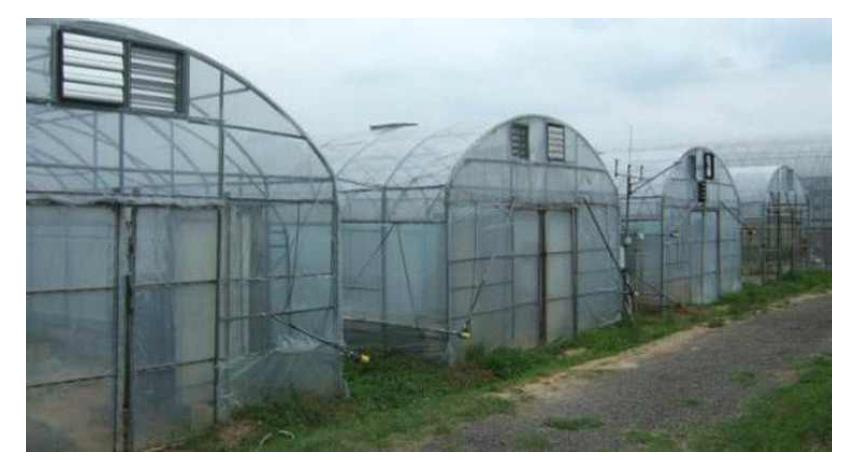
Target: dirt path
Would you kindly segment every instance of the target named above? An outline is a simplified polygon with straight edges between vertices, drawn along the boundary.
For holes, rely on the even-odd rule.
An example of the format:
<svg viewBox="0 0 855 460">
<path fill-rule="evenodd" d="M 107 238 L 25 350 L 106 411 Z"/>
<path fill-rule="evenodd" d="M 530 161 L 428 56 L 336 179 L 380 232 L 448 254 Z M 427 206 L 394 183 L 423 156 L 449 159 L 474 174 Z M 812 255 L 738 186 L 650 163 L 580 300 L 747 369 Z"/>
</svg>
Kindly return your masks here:
<svg viewBox="0 0 855 460">
<path fill-rule="evenodd" d="M 504 395 L 521 401 L 514 414 L 493 416 L 468 425 L 447 436 L 431 440 L 423 448 L 427 450 L 460 450 L 495 451 L 543 449 L 565 451 L 637 450 L 644 446 L 639 439 L 649 433 L 662 431 L 676 433 L 695 424 L 708 424 L 738 414 L 740 403 L 755 394 L 796 380 L 793 363 L 818 353 L 831 353 L 831 293 L 792 300 L 788 306 L 718 328 L 695 328 L 613 357 L 592 362 L 520 387 Z M 546 427 L 545 420 L 556 417 L 574 420 L 585 416 L 591 425 L 601 426 L 574 431 Z"/>
</svg>

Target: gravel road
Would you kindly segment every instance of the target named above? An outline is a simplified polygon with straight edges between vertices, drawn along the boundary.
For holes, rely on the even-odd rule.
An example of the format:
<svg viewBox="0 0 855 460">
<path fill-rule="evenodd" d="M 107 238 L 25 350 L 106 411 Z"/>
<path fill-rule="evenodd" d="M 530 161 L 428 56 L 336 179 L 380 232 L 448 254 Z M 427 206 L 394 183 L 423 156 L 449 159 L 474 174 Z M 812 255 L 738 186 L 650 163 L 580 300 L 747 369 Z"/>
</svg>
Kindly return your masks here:
<svg viewBox="0 0 855 460">
<path fill-rule="evenodd" d="M 830 293 L 791 300 L 789 305 L 717 328 L 697 327 L 616 356 L 592 362 L 520 387 L 500 396 L 520 401 L 513 414 L 497 415 L 466 425 L 449 435 L 430 440 L 423 446 L 423 450 L 505 451 L 520 450 L 591 451 L 637 450 L 645 447 L 639 433 L 678 433 L 696 424 L 709 424 L 738 414 L 741 403 L 751 396 L 798 379 L 792 364 L 820 353 L 832 353 L 832 302 Z M 585 417 L 590 427 L 574 431 L 548 427 L 544 422 L 558 417 L 573 421 Z"/>
</svg>

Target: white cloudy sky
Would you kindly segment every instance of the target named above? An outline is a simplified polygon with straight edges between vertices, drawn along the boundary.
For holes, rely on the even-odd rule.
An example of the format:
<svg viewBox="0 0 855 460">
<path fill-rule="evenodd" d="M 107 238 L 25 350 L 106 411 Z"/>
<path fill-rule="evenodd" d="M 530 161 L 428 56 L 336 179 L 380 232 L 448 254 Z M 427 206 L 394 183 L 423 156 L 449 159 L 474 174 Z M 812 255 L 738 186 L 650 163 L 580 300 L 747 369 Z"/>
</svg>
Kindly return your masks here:
<svg viewBox="0 0 855 460">
<path fill-rule="evenodd" d="M 331 135 L 365 129 L 369 124 L 394 121 L 415 121 L 435 127 L 473 119 L 499 119 L 517 113 L 545 113 L 564 119 L 583 133 L 600 150 L 626 146 L 630 123 L 638 145 L 674 142 L 698 143 L 721 140 L 831 135 L 832 24 L 830 20 L 640 20 L 636 21 L 566 20 L 118 20 L 123 23 L 175 40 L 213 57 L 245 76 L 280 103 L 314 138 L 323 139 Z"/>
</svg>

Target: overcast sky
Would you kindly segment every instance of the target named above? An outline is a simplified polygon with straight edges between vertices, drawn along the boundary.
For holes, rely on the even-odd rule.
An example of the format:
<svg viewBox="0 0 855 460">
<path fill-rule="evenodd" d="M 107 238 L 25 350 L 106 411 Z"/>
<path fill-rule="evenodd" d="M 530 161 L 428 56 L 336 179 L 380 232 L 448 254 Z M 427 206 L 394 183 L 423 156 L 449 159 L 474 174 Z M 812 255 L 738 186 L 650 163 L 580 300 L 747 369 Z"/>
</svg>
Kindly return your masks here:
<svg viewBox="0 0 855 460">
<path fill-rule="evenodd" d="M 631 123 L 637 145 L 677 142 L 701 143 L 722 140 L 831 135 L 832 24 L 830 20 L 637 20 L 114 20 L 178 41 L 212 57 L 243 75 L 272 97 L 315 139 L 361 130 L 376 122 L 409 121 L 440 127 L 459 121 L 501 119 L 517 113 L 541 113 L 556 116 L 573 125 L 599 149 L 626 148 Z"/>
</svg>

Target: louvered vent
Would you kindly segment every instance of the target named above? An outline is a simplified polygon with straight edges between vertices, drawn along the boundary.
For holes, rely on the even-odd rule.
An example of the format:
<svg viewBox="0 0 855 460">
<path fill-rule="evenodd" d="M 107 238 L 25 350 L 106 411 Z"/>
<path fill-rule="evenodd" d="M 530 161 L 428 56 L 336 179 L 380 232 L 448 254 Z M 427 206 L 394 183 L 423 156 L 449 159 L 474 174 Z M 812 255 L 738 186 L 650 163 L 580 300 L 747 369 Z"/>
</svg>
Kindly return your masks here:
<svg viewBox="0 0 855 460">
<path fill-rule="evenodd" d="M 528 158 L 529 154 L 529 130 L 527 125 L 519 124 L 513 124 L 510 129 L 510 133 L 511 155 L 517 157 L 524 158 Z"/>
<path fill-rule="evenodd" d="M 703 155 L 704 175 L 704 179 L 709 180 L 713 180 L 715 177 L 715 158 L 713 154 L 709 152 L 705 152 Z"/>
<path fill-rule="evenodd" d="M 551 125 L 547 125 L 547 158 L 550 160 L 558 160 L 563 161 L 565 158 L 565 130 L 563 126 L 549 124 Z"/>
<path fill-rule="evenodd" d="M 122 104 L 124 100 L 124 44 L 120 41 L 100 38 L 68 32 L 62 32 L 62 67 L 61 92 L 63 98 L 114 104 Z"/>
<path fill-rule="evenodd" d="M 177 110 L 178 67 L 179 59 L 177 53 L 134 46 L 131 49 L 130 90 L 130 106 L 135 109 L 147 110 L 163 112 L 172 112 Z"/>
</svg>

